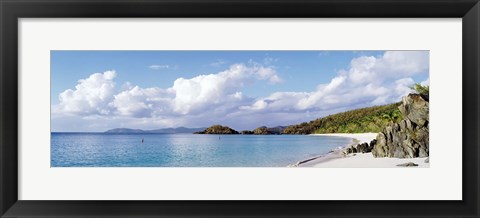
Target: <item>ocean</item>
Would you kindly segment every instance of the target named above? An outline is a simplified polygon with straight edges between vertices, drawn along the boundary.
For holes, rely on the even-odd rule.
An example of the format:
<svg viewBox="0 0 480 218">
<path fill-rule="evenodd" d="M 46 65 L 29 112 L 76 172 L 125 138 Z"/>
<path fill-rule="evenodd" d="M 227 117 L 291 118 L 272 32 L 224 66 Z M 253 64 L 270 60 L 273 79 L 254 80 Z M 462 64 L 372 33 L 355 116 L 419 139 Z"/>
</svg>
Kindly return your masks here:
<svg viewBox="0 0 480 218">
<path fill-rule="evenodd" d="M 352 140 L 348 138 L 327 136 L 295 135 L 211 135 L 189 134 L 118 134 L 96 133 L 51 133 L 51 167 L 285 167 L 290 164 L 326 153 L 338 147 L 350 144 Z"/>
</svg>

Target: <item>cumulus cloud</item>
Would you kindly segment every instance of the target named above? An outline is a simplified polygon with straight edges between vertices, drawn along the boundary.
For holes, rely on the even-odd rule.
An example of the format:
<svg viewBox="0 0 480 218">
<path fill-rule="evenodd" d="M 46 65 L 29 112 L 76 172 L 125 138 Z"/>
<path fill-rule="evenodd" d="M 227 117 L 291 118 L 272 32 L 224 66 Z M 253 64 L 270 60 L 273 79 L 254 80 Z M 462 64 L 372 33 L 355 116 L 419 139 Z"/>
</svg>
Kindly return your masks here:
<svg viewBox="0 0 480 218">
<path fill-rule="evenodd" d="M 387 51 L 381 57 L 367 56 L 363 56 L 353 59 L 350 64 L 350 68 L 345 70 L 340 70 L 337 76 L 332 79 L 329 83 L 318 85 L 316 89 L 310 92 L 280 92 L 274 93 L 269 96 L 259 99 L 250 105 L 240 107 L 240 109 L 250 112 L 279 112 L 288 110 L 295 112 L 303 112 L 313 110 L 333 110 L 336 108 L 359 105 L 373 105 L 384 104 L 396 101 L 402 96 L 410 92 L 410 87 L 414 82 L 410 76 L 428 72 L 428 52 L 420 51 Z"/>
<path fill-rule="evenodd" d="M 260 118 L 264 124 L 279 125 L 291 124 L 336 112 L 352 108 L 384 104 L 399 101 L 400 97 L 410 92 L 410 86 L 415 82 L 413 78 L 419 74 L 428 74 L 428 52 L 392 51 L 379 56 L 363 56 L 352 59 L 348 68 L 341 70 L 327 83 L 321 84 L 301 92 L 274 92 L 266 96 L 252 98 L 244 94 L 244 89 L 255 83 L 261 82 L 273 85 L 284 82 L 277 72 L 275 67 L 250 61 L 246 64 L 234 64 L 219 73 L 204 74 L 189 78 L 176 78 L 170 87 L 141 87 L 127 82 L 117 89 L 114 82 L 116 71 L 93 74 L 79 81 L 75 88 L 66 90 L 59 95 L 59 104 L 53 106 L 52 112 L 59 114 L 77 115 L 83 117 L 99 117 L 110 122 L 114 120 L 121 121 L 120 126 L 144 128 L 165 126 L 169 127 L 183 125 L 193 127 L 207 126 L 216 123 L 235 126 L 236 125 L 254 127 Z M 430 79 L 426 79 L 422 84 L 428 84 Z"/>
<path fill-rule="evenodd" d="M 351 82 L 359 84 L 364 83 L 369 83 L 373 82 L 380 83 L 388 79 L 396 79 L 408 77 L 425 72 L 429 67 L 429 53 L 425 51 L 386 51 L 382 57 L 367 56 L 363 56 L 352 60 L 350 69 L 344 73 L 348 74 Z"/>
<path fill-rule="evenodd" d="M 138 115 L 146 115 L 147 110 L 151 116 L 155 113 L 169 113 L 185 115 L 188 114 L 196 114 L 215 109 L 219 110 L 226 107 L 236 107 L 238 103 L 242 102 L 244 99 L 241 89 L 257 80 L 265 80 L 275 84 L 281 80 L 273 69 L 261 66 L 249 66 L 242 64 L 234 64 L 228 69 L 219 73 L 215 74 L 200 75 L 192 78 L 178 78 L 173 82 L 173 86 L 164 90 L 159 89 L 155 91 L 146 92 L 145 90 L 137 87 L 135 91 L 142 97 L 138 101 L 121 104 L 113 104 L 120 111 L 125 111 L 124 106 L 130 105 L 129 108 L 136 104 L 138 109 L 143 113 L 134 113 Z M 117 99 L 130 99 L 130 97 L 122 98 L 122 96 L 134 90 L 128 90 L 114 97 Z M 150 102 L 150 104 L 144 104 L 145 101 Z"/>
<path fill-rule="evenodd" d="M 406 95 L 411 92 L 411 88 L 410 87 L 416 82 L 411 78 L 404 78 L 395 81 L 395 91 L 397 95 L 402 96 Z"/>
<path fill-rule="evenodd" d="M 62 112 L 66 114 L 95 115 L 108 115 L 110 111 L 107 104 L 112 100 L 115 90 L 115 84 L 113 80 L 116 76 L 116 71 L 107 71 L 103 73 L 96 73 L 89 76 L 88 78 L 79 80 L 74 89 L 68 89 L 59 94 L 59 104 L 54 109 L 55 111 Z"/>
<path fill-rule="evenodd" d="M 168 104 L 169 106 L 171 101 L 170 99 L 172 95 L 168 90 L 164 90 L 156 87 L 154 88 L 146 88 L 144 89 L 136 86 L 121 92 L 115 95 L 113 101 L 108 105 L 113 107 L 118 115 L 134 117 L 150 117 L 154 115 L 154 113 L 161 113 L 169 111 Z"/>
<path fill-rule="evenodd" d="M 80 80 L 74 91 L 70 89 L 60 93 L 60 103 L 54 107 L 56 113 L 61 113 L 81 115 L 111 115 L 140 118 L 147 117 L 157 117 L 179 115 L 194 115 L 207 112 L 220 114 L 225 113 L 252 99 L 245 97 L 241 91 L 243 87 L 250 85 L 257 81 L 265 81 L 274 84 L 282 81 L 274 69 L 256 64 L 249 65 L 241 64 L 235 64 L 220 73 L 200 75 L 192 78 L 177 78 L 171 87 L 162 89 L 158 87 L 144 88 L 127 83 L 122 86 L 121 91 L 116 91 L 113 80 L 117 74 L 113 71 L 108 71 L 102 74 L 98 73 L 92 75 L 86 79 Z"/>
</svg>

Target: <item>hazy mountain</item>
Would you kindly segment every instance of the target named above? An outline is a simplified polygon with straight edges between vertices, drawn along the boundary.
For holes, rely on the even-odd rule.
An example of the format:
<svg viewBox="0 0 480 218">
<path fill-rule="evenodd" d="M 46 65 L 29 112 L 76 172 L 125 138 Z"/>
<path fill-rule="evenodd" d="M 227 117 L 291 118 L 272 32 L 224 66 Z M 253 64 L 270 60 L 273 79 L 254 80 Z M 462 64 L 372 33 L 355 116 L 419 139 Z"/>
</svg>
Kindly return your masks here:
<svg viewBox="0 0 480 218">
<path fill-rule="evenodd" d="M 140 129 L 136 129 L 122 128 L 114 128 L 116 129 L 111 129 L 104 132 L 107 133 L 144 133 L 145 131 Z"/>
<path fill-rule="evenodd" d="M 126 128 L 119 128 L 111 129 L 104 132 L 106 133 L 147 133 L 166 134 L 186 133 L 191 133 L 205 130 L 207 128 L 193 128 L 180 127 L 176 128 L 167 128 L 151 130 L 132 129 Z"/>
</svg>

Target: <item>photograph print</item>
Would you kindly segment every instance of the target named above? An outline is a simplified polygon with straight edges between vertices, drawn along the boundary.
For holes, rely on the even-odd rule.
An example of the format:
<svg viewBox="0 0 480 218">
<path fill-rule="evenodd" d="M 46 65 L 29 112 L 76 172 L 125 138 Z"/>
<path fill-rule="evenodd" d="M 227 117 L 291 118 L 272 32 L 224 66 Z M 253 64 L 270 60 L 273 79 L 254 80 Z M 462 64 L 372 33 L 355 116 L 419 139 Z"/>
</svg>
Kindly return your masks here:
<svg viewBox="0 0 480 218">
<path fill-rule="evenodd" d="M 110 51 L 54 50 L 50 52 L 51 76 L 51 167 L 288 167 L 333 168 L 412 168 L 429 167 L 429 51 L 385 51 L 291 50 L 213 51 L 207 50 L 183 51 Z"/>
</svg>

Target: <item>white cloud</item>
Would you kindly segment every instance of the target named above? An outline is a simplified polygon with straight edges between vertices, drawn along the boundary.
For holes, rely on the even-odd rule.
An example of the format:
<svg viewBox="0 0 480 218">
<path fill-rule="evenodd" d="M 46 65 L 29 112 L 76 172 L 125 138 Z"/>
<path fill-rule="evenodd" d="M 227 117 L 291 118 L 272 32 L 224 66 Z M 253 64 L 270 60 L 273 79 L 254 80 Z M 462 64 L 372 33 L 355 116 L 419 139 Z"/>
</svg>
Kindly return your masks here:
<svg viewBox="0 0 480 218">
<path fill-rule="evenodd" d="M 81 117 L 93 117 L 98 120 L 114 123 L 119 126 L 143 128 L 173 126 L 201 127 L 215 123 L 252 128 L 252 123 L 258 123 L 258 119 L 265 125 L 279 125 L 292 124 L 352 108 L 383 104 L 399 101 L 400 97 L 410 92 L 409 86 L 414 83 L 413 76 L 428 73 L 428 52 L 385 52 L 382 57 L 364 56 L 353 59 L 347 69 L 341 70 L 329 82 L 303 92 L 277 92 L 255 99 L 245 95 L 243 91 L 255 82 L 261 81 L 271 84 L 283 83 L 274 66 L 267 66 L 251 61 L 247 64 L 234 64 L 225 70 L 217 73 L 199 75 L 191 78 L 177 78 L 170 87 L 164 88 L 157 87 L 143 88 L 127 82 L 116 91 L 114 81 L 115 71 L 93 74 L 87 78 L 79 81 L 75 88 L 66 90 L 59 95 L 60 103 L 52 107 L 56 115 L 60 114 L 77 115 Z M 421 84 L 429 84 L 428 79 Z"/>
<path fill-rule="evenodd" d="M 169 105 L 171 101 L 169 97 L 171 95 L 168 91 L 157 88 L 149 88 L 143 89 L 137 86 L 115 95 L 113 101 L 108 105 L 116 109 L 116 112 L 118 115 L 134 117 L 152 117 L 157 113 L 169 112 Z"/>
<path fill-rule="evenodd" d="M 397 95 L 402 96 L 409 94 L 411 91 L 410 85 L 411 86 L 416 82 L 411 78 L 404 78 L 395 81 L 395 90 Z"/>
<path fill-rule="evenodd" d="M 204 113 L 226 113 L 237 107 L 249 99 L 243 96 L 241 89 L 257 80 L 264 80 L 270 83 L 277 83 L 281 81 L 275 71 L 271 68 L 255 65 L 249 66 L 242 64 L 234 64 L 228 69 L 216 74 L 201 75 L 187 79 L 182 77 L 175 80 L 172 87 L 165 89 L 155 88 L 143 89 L 137 86 L 129 90 L 124 91 L 116 95 L 111 105 L 115 108 L 118 114 L 126 116 L 144 117 L 166 115 L 184 115 Z"/>
<path fill-rule="evenodd" d="M 172 65 L 174 66 L 165 64 L 163 65 L 150 65 L 149 68 L 153 70 L 169 69 L 176 69 L 179 67 L 176 65 Z"/>
<path fill-rule="evenodd" d="M 426 72 L 429 67 L 429 53 L 425 51 L 386 51 L 382 57 L 364 56 L 352 60 L 350 69 L 346 72 L 349 76 L 350 81 L 354 83 L 368 83 L 372 82 L 379 83 L 389 79 L 395 79 L 409 77 L 417 74 Z"/>
<path fill-rule="evenodd" d="M 421 82 L 420 84 L 423 86 L 429 86 L 430 84 L 430 78 L 425 79 L 427 80 Z"/>
<path fill-rule="evenodd" d="M 365 56 L 355 58 L 351 61 L 349 69 L 339 71 L 338 75 L 331 80 L 330 83 L 318 85 L 316 90 L 309 92 L 280 92 L 274 93 L 269 96 L 259 99 L 250 105 L 240 107 L 240 109 L 250 113 L 268 113 L 285 111 L 287 110 L 299 112 L 325 110 L 333 110 L 337 108 L 359 105 L 378 105 L 398 101 L 400 97 L 410 92 L 409 86 L 414 83 L 413 79 L 409 76 L 428 72 L 428 52 L 422 51 L 387 51 L 381 57 Z"/>
<path fill-rule="evenodd" d="M 56 114 L 67 114 L 87 116 L 102 115 L 120 116 L 141 118 L 146 117 L 157 117 L 179 115 L 193 115 L 207 112 L 211 114 L 224 114 L 252 99 L 244 96 L 240 89 L 257 81 L 266 81 L 270 83 L 279 83 L 281 79 L 272 68 L 255 65 L 234 64 L 224 71 L 214 74 L 201 75 L 191 78 L 177 78 L 171 87 L 164 89 L 158 87 L 146 88 L 135 86 L 127 82 L 122 86 L 120 91 L 116 92 L 113 80 L 116 75 L 115 71 L 108 71 L 102 74 L 98 73 L 92 75 L 86 79 L 80 80 L 75 90 L 66 90 L 59 95 L 60 103 L 54 106 Z"/>
<path fill-rule="evenodd" d="M 277 83 L 281 81 L 275 71 L 271 68 L 256 65 L 250 66 L 242 64 L 234 64 L 228 69 L 217 74 L 200 75 L 190 79 L 180 78 L 174 81 L 174 85 L 170 88 L 175 92 L 175 97 L 173 100 L 173 111 L 183 114 L 198 113 L 209 108 L 217 107 L 223 104 L 227 105 L 234 101 L 240 101 L 244 98 L 239 94 L 238 95 L 239 90 L 256 80 L 265 80 L 271 83 Z"/>
<path fill-rule="evenodd" d="M 67 114 L 96 115 L 108 115 L 110 111 L 107 104 L 113 99 L 113 95 L 115 91 L 115 84 L 113 80 L 116 76 L 116 71 L 107 71 L 103 73 L 96 73 L 89 76 L 88 78 L 79 80 L 74 89 L 69 89 L 59 94 L 59 104 L 53 108 L 53 112 L 61 112 Z"/>
</svg>

